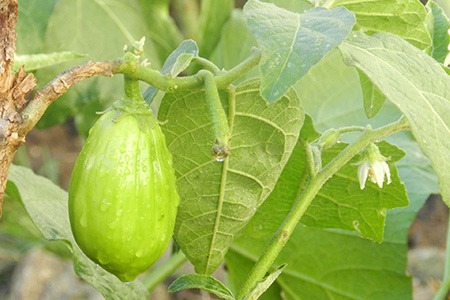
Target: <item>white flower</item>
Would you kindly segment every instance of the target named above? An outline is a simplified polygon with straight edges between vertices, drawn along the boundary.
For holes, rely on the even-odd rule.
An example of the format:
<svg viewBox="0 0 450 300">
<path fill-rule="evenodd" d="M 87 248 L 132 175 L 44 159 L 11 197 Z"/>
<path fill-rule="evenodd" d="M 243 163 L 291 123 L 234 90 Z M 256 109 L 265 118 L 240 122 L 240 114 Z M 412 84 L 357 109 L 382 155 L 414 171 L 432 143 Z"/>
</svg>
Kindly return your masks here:
<svg viewBox="0 0 450 300">
<path fill-rule="evenodd" d="M 366 149 L 363 154 L 363 159 L 359 162 L 358 173 L 358 177 L 361 189 L 365 188 L 367 178 L 369 178 L 372 182 L 377 184 L 381 189 L 386 178 L 386 183 L 389 184 L 391 183 L 390 170 L 385 158 L 379 151 L 378 147 L 372 143 Z"/>
</svg>

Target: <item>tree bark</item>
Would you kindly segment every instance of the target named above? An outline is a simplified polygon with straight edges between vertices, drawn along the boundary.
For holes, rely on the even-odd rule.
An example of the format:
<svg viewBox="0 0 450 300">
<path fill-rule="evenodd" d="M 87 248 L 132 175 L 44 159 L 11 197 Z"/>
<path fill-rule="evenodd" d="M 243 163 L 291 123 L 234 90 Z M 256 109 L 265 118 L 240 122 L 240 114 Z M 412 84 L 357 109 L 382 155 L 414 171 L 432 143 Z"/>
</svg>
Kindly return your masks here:
<svg viewBox="0 0 450 300">
<path fill-rule="evenodd" d="M 26 74 L 22 68 L 15 74 L 12 70 L 14 59 L 16 40 L 16 34 L 15 29 L 18 16 L 18 4 L 17 0 L 2 0 L 0 4 L 0 217 L 2 212 L 2 203 L 10 165 L 17 150 L 24 141 L 24 136 L 19 134 L 19 129 L 20 125 L 23 121 L 20 112 L 26 103 L 25 97 L 35 86 L 35 77 L 31 74 Z"/>
</svg>

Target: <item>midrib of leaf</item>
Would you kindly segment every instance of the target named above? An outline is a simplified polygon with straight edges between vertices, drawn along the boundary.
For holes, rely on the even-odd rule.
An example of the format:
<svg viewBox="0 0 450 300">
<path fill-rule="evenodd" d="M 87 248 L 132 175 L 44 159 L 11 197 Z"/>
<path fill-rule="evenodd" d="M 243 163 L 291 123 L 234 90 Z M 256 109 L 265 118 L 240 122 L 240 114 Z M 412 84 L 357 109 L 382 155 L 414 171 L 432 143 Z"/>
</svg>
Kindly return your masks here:
<svg viewBox="0 0 450 300">
<path fill-rule="evenodd" d="M 294 50 L 294 46 L 297 39 L 297 34 L 300 29 L 301 23 L 300 18 L 301 17 L 297 16 L 297 27 L 294 33 L 294 37 L 290 46 L 290 48 L 289 55 L 287 55 L 282 68 L 284 70 L 287 65 Z M 281 79 L 281 77 L 284 72 L 280 72 L 280 73 L 276 80 L 272 86 L 270 92 L 271 96 L 278 88 L 277 87 L 278 83 Z"/>
<path fill-rule="evenodd" d="M 225 193 L 225 189 L 227 180 L 229 159 L 225 159 L 223 163 L 221 183 L 220 182 L 219 198 L 216 219 L 215 217 L 214 229 L 211 241 L 206 267 L 205 269 L 208 271 L 211 264 L 211 260 L 213 256 L 213 252 L 215 243 L 217 237 L 217 233 L 219 229 L 222 213 L 223 204 Z M 228 100 L 229 128 L 231 135 L 233 132 L 234 127 L 235 109 L 235 90 L 228 90 L 227 93 Z M 231 140 L 228 145 L 231 149 Z"/>
<path fill-rule="evenodd" d="M 225 193 L 225 189 L 227 180 L 228 168 L 229 161 L 230 160 L 226 159 L 223 163 L 222 174 L 220 186 L 218 203 L 217 212 L 214 224 L 214 229 L 212 234 L 211 243 L 209 249 L 208 257 L 207 261 L 206 266 L 207 273 L 211 273 L 209 271 L 209 267 L 211 264 L 211 260 L 213 256 L 213 252 L 215 248 L 215 244 L 217 236 L 219 229 L 222 213 L 223 204 Z M 230 119 L 232 119 L 231 117 L 230 115 Z M 232 128 L 231 125 L 230 128 Z"/>
<path fill-rule="evenodd" d="M 116 24 L 120 30 L 124 35 L 130 43 L 134 42 L 135 40 L 131 34 L 127 29 L 127 28 L 108 6 L 105 4 L 103 0 L 95 0 L 95 1 L 106 13 Z"/>
</svg>

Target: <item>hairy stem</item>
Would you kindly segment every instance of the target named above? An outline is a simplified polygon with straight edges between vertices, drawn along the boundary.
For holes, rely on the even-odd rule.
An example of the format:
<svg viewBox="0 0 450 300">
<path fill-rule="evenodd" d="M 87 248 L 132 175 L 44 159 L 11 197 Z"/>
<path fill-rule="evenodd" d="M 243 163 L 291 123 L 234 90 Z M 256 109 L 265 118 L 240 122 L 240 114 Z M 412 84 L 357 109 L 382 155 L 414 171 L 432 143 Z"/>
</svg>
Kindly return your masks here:
<svg viewBox="0 0 450 300">
<path fill-rule="evenodd" d="M 247 294 L 263 279 L 265 275 L 271 268 L 275 260 L 289 239 L 298 223 L 321 188 L 333 175 L 356 155 L 374 141 L 382 139 L 389 135 L 409 128 L 407 120 L 402 117 L 398 121 L 375 130 L 367 129 L 354 143 L 349 145 L 340 153 L 309 181 L 302 194 L 299 195 L 293 207 L 273 237 L 265 251 L 258 259 L 246 280 L 241 287 L 237 295 L 237 299 L 244 299 Z"/>
<path fill-rule="evenodd" d="M 205 69 L 210 71 L 214 74 L 216 75 L 221 73 L 221 71 L 219 67 L 212 62 L 207 59 L 200 57 L 194 57 L 193 61 L 197 63 L 203 67 Z"/>
<path fill-rule="evenodd" d="M 204 78 L 205 98 L 207 105 L 209 115 L 213 124 L 213 130 L 216 141 L 213 147 L 213 155 L 218 161 L 222 161 L 228 156 L 229 152 L 228 142 L 230 137 L 230 133 L 227 116 L 223 108 L 217 87 L 216 83 L 214 79 L 214 75 L 210 72 L 204 70 L 199 73 Z"/>
</svg>

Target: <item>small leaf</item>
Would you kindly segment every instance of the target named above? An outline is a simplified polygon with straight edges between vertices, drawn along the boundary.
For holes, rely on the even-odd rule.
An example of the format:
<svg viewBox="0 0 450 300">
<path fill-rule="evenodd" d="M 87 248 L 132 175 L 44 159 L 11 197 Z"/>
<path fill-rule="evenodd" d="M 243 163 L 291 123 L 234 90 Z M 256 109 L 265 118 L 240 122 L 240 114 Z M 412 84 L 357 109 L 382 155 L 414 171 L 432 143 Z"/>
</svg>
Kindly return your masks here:
<svg viewBox="0 0 450 300">
<path fill-rule="evenodd" d="M 198 55 L 198 48 L 196 43 L 192 40 L 184 40 L 167 58 L 161 70 L 162 74 L 166 75 L 170 74 L 171 77 L 175 77 L 179 75 L 189 64 L 194 57 Z M 143 96 L 147 103 L 150 103 L 156 95 L 158 91 L 155 87 L 149 86 L 144 92 Z"/>
<path fill-rule="evenodd" d="M 261 94 L 266 101 L 273 102 L 281 98 L 289 88 L 308 72 L 310 68 L 314 65 L 329 51 L 341 43 L 349 33 L 355 22 L 354 14 L 342 7 L 331 10 L 320 8 L 313 8 L 302 14 L 297 14 L 280 8 L 270 3 L 265 3 L 255 0 L 249 0 L 244 7 L 244 14 L 250 30 L 255 37 L 263 51 L 263 55 L 260 67 L 262 77 Z"/>
<path fill-rule="evenodd" d="M 373 118 L 377 114 L 383 105 L 385 101 L 385 96 L 381 92 L 372 82 L 362 71 L 358 70 L 358 73 L 360 80 L 361 87 L 363 95 L 364 103 L 364 108 L 367 118 Z"/>
<path fill-rule="evenodd" d="M 257 300 L 264 293 L 265 293 L 282 272 L 285 268 L 287 264 L 283 264 L 274 271 L 267 276 L 260 282 L 257 285 L 244 299 L 245 300 Z"/>
<path fill-rule="evenodd" d="M 193 57 L 197 56 L 199 51 L 196 42 L 188 39 L 183 41 L 167 58 L 161 70 L 161 74 L 171 74 L 172 78 L 177 76 L 185 69 L 176 68 L 174 67 L 183 63 L 179 62 L 181 56 L 181 62 L 187 58 L 182 58 L 183 56 L 188 54 L 187 59 L 191 55 Z"/>
<path fill-rule="evenodd" d="M 449 53 L 450 36 L 449 32 L 450 26 L 450 22 L 442 8 L 434 1 L 428 1 L 426 5 L 428 12 L 432 17 L 433 21 L 433 31 L 431 35 L 433 38 L 433 48 L 432 55 L 439 63 L 444 63 Z"/>
<path fill-rule="evenodd" d="M 429 56 L 398 37 L 390 34 L 377 34 L 371 37 L 355 32 L 340 48 L 346 62 L 362 70 L 378 87 L 390 101 L 394 103 L 406 117 L 410 124 L 412 132 L 423 151 L 430 159 L 439 179 L 440 191 L 446 204 L 450 206 L 450 153 L 450 117 L 450 102 L 449 98 L 450 92 L 450 78 L 444 71 L 439 63 Z M 417 76 L 417 74 L 427 74 L 427 76 Z"/>
<path fill-rule="evenodd" d="M 272 190 L 297 140 L 304 118 L 304 114 L 297 96 L 290 91 L 278 102 L 270 105 L 259 96 L 259 80 L 252 80 L 237 87 L 234 95 L 220 92 L 222 103 L 228 115 L 231 135 L 230 144 L 230 156 L 223 162 L 218 162 L 213 159 L 211 150 L 214 140 L 211 120 L 208 115 L 203 91 L 179 92 L 166 94 L 162 102 L 158 116 L 161 121 L 168 121 L 162 126 L 169 149 L 173 155 L 174 166 L 178 180 L 177 185 L 182 200 L 179 207 L 174 235 L 178 244 L 199 273 L 212 274 L 222 262 L 224 255 L 235 236 L 250 219 L 259 205 L 265 200 Z"/>
<path fill-rule="evenodd" d="M 142 283 L 138 281 L 127 284 L 123 283 L 115 276 L 109 273 L 90 260 L 81 250 L 76 243 L 71 232 L 68 213 L 67 200 L 67 193 L 46 178 L 37 175 L 27 168 L 12 165 L 10 170 L 8 180 L 7 193 L 12 197 L 19 198 L 22 202 L 27 212 L 37 227 L 48 240 L 60 240 L 67 241 L 67 245 L 72 249 L 75 266 L 75 270 L 78 275 L 94 287 L 108 299 L 143 299 L 148 298 L 148 293 Z"/>
<path fill-rule="evenodd" d="M 44 54 L 19 55 L 15 55 L 14 69 L 18 69 L 20 65 L 25 65 L 25 71 L 32 71 L 43 68 L 55 65 L 64 62 L 79 58 L 86 57 L 87 55 L 66 51 L 58 52 Z"/>
<path fill-rule="evenodd" d="M 175 64 L 174 64 L 170 73 L 171 77 L 175 77 L 186 69 L 190 64 L 192 60 L 196 55 L 197 54 L 187 53 L 183 53 L 178 56 Z"/>
<path fill-rule="evenodd" d="M 361 29 L 369 35 L 380 32 L 389 32 L 401 36 L 412 44 L 421 49 L 430 52 L 432 45 L 432 39 L 428 31 L 426 19 L 427 19 L 427 12 L 422 3 L 416 0 L 386 0 L 382 1 L 362 0 L 334 0 L 331 7 L 337 7 L 341 6 L 345 7 L 351 11 L 356 15 L 357 25 L 357 29 Z"/>
<path fill-rule="evenodd" d="M 168 290 L 171 294 L 185 289 L 199 289 L 207 291 L 215 295 L 221 299 L 229 300 L 233 300 L 235 299 L 231 291 L 218 280 L 210 276 L 198 274 L 188 274 L 182 276 L 178 278 L 169 286 Z"/>
</svg>

